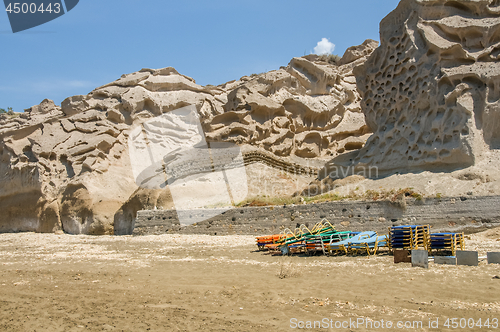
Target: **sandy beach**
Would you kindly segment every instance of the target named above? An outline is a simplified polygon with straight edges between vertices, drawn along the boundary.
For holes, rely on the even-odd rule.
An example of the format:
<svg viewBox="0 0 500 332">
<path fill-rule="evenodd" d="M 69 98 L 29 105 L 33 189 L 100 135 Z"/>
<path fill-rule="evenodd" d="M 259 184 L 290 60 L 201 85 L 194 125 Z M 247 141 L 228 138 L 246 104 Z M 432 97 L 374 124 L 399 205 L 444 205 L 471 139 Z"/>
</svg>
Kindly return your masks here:
<svg viewBox="0 0 500 332">
<path fill-rule="evenodd" d="M 291 331 L 320 321 L 323 325 L 315 330 L 342 331 L 374 331 L 367 323 L 345 328 L 345 322 L 372 320 L 377 324 L 417 322 L 406 331 L 443 331 L 447 319 L 462 318 L 493 322 L 500 319 L 500 278 L 500 265 L 488 265 L 483 260 L 478 267 L 436 265 L 431 263 L 428 270 L 412 267 L 407 263 L 393 265 L 393 257 L 385 254 L 372 257 L 276 256 L 256 251 L 254 236 L 165 235 L 136 237 L 86 236 L 23 233 L 19 234 L 0 234 L 0 330 L 5 331 L 268 331 Z M 466 249 L 479 251 L 481 257 L 488 251 L 500 251 L 500 228 L 467 236 Z M 492 325 L 488 328 L 475 326 L 464 330 L 476 331 L 494 330 Z M 429 328 L 429 322 L 439 322 L 439 329 Z M 402 330 L 385 326 L 378 330 Z"/>
</svg>

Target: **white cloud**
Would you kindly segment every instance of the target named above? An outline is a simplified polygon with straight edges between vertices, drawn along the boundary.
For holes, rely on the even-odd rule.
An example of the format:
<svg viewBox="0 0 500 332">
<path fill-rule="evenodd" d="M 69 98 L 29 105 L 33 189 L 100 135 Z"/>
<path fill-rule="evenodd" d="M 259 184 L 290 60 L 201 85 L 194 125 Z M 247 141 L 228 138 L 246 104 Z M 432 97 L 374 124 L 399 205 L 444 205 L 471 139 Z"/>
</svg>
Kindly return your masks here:
<svg viewBox="0 0 500 332">
<path fill-rule="evenodd" d="M 327 54 L 332 54 L 335 48 L 335 44 L 331 43 L 327 38 L 322 38 L 322 40 L 318 42 L 316 47 L 314 49 L 314 53 L 318 55 Z"/>
</svg>

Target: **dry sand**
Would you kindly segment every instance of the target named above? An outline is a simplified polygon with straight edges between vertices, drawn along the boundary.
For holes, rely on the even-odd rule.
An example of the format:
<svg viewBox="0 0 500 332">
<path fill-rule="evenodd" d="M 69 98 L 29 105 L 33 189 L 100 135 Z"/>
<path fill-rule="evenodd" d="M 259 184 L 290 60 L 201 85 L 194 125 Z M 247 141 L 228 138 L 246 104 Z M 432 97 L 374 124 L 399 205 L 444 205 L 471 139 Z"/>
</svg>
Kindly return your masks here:
<svg viewBox="0 0 500 332">
<path fill-rule="evenodd" d="M 408 331 L 442 331 L 447 318 L 455 318 L 500 319 L 500 279 L 492 278 L 500 275 L 500 265 L 488 265 L 483 260 L 478 267 L 430 265 L 429 269 L 413 268 L 408 264 L 393 264 L 391 255 L 373 257 L 338 257 L 308 256 L 279 257 L 256 251 L 253 236 L 236 236 L 170 235 L 135 237 L 81 236 L 24 233 L 20 234 L 0 234 L 0 331 L 7 331 L 229 331 L 290 331 L 296 322 L 330 320 L 334 323 L 365 318 L 395 322 L 423 321 L 423 328 L 402 329 Z M 469 236 L 466 249 L 479 250 L 482 257 L 486 251 L 500 251 L 500 228 Z M 322 329 L 332 331 L 370 331 L 365 327 Z M 428 321 L 439 319 L 439 329 L 428 329 Z M 495 329 L 477 328 L 457 329 L 468 331 L 486 331 Z"/>
</svg>

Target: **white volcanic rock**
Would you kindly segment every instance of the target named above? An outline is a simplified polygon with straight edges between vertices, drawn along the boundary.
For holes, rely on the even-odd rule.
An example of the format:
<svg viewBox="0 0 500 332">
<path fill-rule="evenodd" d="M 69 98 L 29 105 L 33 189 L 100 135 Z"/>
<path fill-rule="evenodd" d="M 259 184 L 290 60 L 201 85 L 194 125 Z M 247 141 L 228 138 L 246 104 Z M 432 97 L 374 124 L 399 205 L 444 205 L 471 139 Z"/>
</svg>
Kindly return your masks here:
<svg viewBox="0 0 500 332">
<path fill-rule="evenodd" d="M 376 46 L 376 42 L 368 41 L 358 47 L 359 58 L 346 52 L 348 58 L 358 62 L 354 64 L 343 58 L 344 65 L 340 66 L 329 64 L 314 56 L 293 59 L 286 68 L 251 77 L 245 77 L 236 82 L 232 82 L 221 87 L 227 91 L 227 99 L 216 95 L 213 114 L 205 113 L 204 129 L 207 133 L 207 139 L 215 141 L 228 141 L 240 144 L 249 144 L 260 147 L 282 157 L 291 156 L 306 158 L 323 158 L 336 155 L 350 149 L 350 145 L 346 145 L 346 138 L 359 138 L 370 132 L 361 113 L 360 98 L 352 70 L 363 63 Z M 335 130 L 341 123 L 343 130 Z"/>
<path fill-rule="evenodd" d="M 39 104 L 40 105 L 36 105 L 27 110 L 27 112 L 31 113 L 33 115 L 38 113 L 45 114 L 46 114 L 58 108 L 54 103 L 52 100 L 46 99 Z"/>
<path fill-rule="evenodd" d="M 0 119 L 0 209 L 0 232 L 17 231 L 50 232 L 60 230 L 75 234 L 126 234 L 131 232 L 136 211 L 143 208 L 173 208 L 172 195 L 167 186 L 164 190 L 139 188 L 135 181 L 129 154 L 128 136 L 146 121 L 185 106 L 194 105 L 201 121 L 207 142 L 232 142 L 251 147 L 244 165 L 262 162 L 268 167 L 307 170 L 308 174 L 301 177 L 310 181 L 311 169 L 301 157 L 315 159 L 333 155 L 357 147 L 353 142 L 365 141 L 367 128 L 361 113 L 360 98 L 352 71 L 364 61 L 373 48 L 372 42 L 358 48 L 363 57 L 339 67 L 317 59 L 294 58 L 286 68 L 233 81 L 220 86 L 200 86 L 191 78 L 180 74 L 171 67 L 156 70 L 146 69 L 126 75 L 115 81 L 95 89 L 87 95 L 68 97 L 59 107 L 49 100 L 45 100 L 14 119 Z M 255 175 L 257 181 L 266 177 Z"/>
<path fill-rule="evenodd" d="M 364 64 L 353 69 L 363 98 L 361 105 L 368 126 L 373 133 L 363 148 L 346 156 L 333 159 L 324 170 L 323 177 L 339 167 L 358 169 L 377 166 L 381 173 L 429 170 L 440 171 L 449 171 L 478 164 L 489 152 L 500 149 L 500 58 L 500 13 L 495 2 L 488 0 L 466 1 L 420 0 L 403 0 L 396 9 L 382 21 L 380 26 L 381 46 L 375 50 Z"/>
</svg>

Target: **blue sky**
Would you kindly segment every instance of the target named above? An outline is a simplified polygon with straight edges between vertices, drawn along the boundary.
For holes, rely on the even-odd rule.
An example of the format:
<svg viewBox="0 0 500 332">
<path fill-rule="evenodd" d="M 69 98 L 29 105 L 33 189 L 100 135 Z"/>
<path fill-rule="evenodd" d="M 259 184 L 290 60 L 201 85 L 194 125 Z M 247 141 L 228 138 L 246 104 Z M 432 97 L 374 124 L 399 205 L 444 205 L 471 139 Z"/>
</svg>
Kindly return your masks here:
<svg viewBox="0 0 500 332">
<path fill-rule="evenodd" d="M 251 74 L 264 72 L 286 66 L 292 57 L 311 53 L 318 42 L 325 38 L 336 45 L 333 53 L 342 55 L 349 46 L 361 44 L 367 38 L 379 40 L 379 21 L 396 7 L 400 0 L 331 0 L 327 1 L 269 0 L 265 1 L 215 0 L 211 1 L 127 0 L 80 0 L 79 4 L 71 11 L 55 20 L 29 30 L 13 34 L 11 30 L 6 12 L 0 13 L 0 108 L 13 107 L 16 112 L 40 103 L 45 98 L 53 99 L 58 104 L 68 96 L 86 94 L 95 88 L 119 78 L 123 74 L 147 68 L 175 67 L 180 73 L 192 77 L 200 84 L 219 84 Z"/>
</svg>

